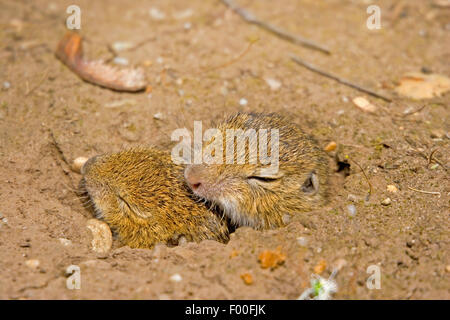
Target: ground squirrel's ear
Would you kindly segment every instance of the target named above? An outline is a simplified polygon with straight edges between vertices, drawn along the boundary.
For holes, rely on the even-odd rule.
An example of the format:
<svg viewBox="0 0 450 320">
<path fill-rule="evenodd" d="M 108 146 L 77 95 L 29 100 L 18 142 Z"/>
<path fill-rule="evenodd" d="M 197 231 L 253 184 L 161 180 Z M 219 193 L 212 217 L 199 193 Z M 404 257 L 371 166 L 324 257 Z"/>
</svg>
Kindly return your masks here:
<svg viewBox="0 0 450 320">
<path fill-rule="evenodd" d="M 315 169 L 308 174 L 308 176 L 303 183 L 302 187 L 301 188 L 303 192 L 309 195 L 313 195 L 317 193 L 319 190 L 319 180 L 318 176 L 315 171 Z"/>
</svg>

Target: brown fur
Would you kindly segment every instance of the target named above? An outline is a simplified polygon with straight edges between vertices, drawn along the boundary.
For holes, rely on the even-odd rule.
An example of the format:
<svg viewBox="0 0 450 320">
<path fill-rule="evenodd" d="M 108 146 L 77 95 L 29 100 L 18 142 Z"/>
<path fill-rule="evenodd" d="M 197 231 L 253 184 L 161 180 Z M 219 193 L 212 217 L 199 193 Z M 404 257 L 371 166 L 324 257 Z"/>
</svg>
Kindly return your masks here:
<svg viewBox="0 0 450 320">
<path fill-rule="evenodd" d="M 159 242 L 172 244 L 183 236 L 189 241 L 200 241 L 204 239 L 211 239 L 223 242 L 228 241 L 228 228 L 225 220 L 191 198 L 191 194 L 183 179 L 183 167 L 173 164 L 169 154 L 155 149 L 136 149 L 95 157 L 88 160 L 82 169 L 83 178 L 82 183 L 89 196 L 98 217 L 102 219 L 116 232 L 123 243 L 134 248 L 150 248 Z"/>
<path fill-rule="evenodd" d="M 275 114 L 238 113 L 219 125 L 217 129 L 222 130 L 224 150 L 224 164 L 196 164 L 187 166 L 185 173 L 185 178 L 196 195 L 218 205 L 235 225 L 245 225 L 260 229 L 264 229 L 278 227 L 283 225 L 283 215 L 309 211 L 325 203 L 328 169 L 326 156 L 313 139 L 305 134 L 298 126 Z M 225 164 L 226 129 L 270 129 L 279 129 L 279 170 L 276 175 L 260 177 L 260 169 L 264 167 L 259 161 L 255 164 L 249 164 L 249 148 L 237 150 L 235 141 L 235 154 L 245 152 L 245 164 Z M 311 181 L 312 172 L 319 183 L 319 189 L 305 191 L 305 181 Z"/>
</svg>

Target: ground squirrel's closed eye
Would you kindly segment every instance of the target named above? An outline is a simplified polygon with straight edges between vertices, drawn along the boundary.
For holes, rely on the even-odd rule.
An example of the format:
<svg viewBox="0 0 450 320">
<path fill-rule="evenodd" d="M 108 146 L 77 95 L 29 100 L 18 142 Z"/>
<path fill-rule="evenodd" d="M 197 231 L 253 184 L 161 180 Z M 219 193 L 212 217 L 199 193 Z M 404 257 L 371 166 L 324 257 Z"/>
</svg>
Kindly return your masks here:
<svg viewBox="0 0 450 320">
<path fill-rule="evenodd" d="M 253 180 L 251 179 L 256 180 L 262 182 L 273 182 L 278 180 L 282 177 L 267 177 L 255 176 L 251 176 L 246 179 Z"/>
</svg>

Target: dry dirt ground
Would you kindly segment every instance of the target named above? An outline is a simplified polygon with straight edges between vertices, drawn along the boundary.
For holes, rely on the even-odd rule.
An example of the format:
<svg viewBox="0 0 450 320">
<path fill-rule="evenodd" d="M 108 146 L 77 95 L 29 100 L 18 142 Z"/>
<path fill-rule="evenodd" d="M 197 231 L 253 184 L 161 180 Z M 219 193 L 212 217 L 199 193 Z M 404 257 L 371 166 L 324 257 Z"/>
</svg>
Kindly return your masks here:
<svg viewBox="0 0 450 320">
<path fill-rule="evenodd" d="M 404 73 L 424 69 L 449 76 L 450 9 L 435 6 L 432 1 L 394 1 L 376 1 L 382 11 L 382 29 L 370 31 L 366 26 L 368 2 L 354 0 L 238 1 L 262 19 L 325 45 L 333 52 L 329 55 L 294 45 L 245 22 L 218 1 L 76 1 L 82 11 L 81 35 L 85 38 L 86 52 L 90 58 L 112 58 L 107 44 L 125 40 L 142 46 L 120 54 L 133 65 L 143 66 L 153 90 L 151 95 L 113 92 L 84 82 L 53 56 L 56 44 L 65 33 L 66 8 L 75 1 L 31 1 L 0 0 L 0 299 L 233 299 L 296 299 L 310 284 L 311 274 L 325 267 L 321 276 L 328 277 L 337 263 L 341 266 L 336 278 L 339 289 L 334 299 L 450 299 L 449 191 L 449 94 L 426 101 L 414 101 L 396 96 L 392 88 Z M 160 246 L 153 250 L 131 249 L 116 242 L 106 256 L 91 251 L 91 235 L 85 225 L 90 215 L 74 192 L 80 178 L 63 160 L 119 150 L 127 146 L 152 145 L 169 150 L 171 132 L 177 128 L 192 128 L 194 119 L 203 121 L 204 129 L 215 121 L 240 110 L 277 112 L 287 116 L 317 138 L 323 148 L 331 141 L 337 142 L 340 157 L 347 155 L 364 169 L 373 189 L 370 200 L 364 201 L 369 186 L 359 167 L 351 161 L 351 174 L 345 179 L 333 173 L 329 204 L 319 211 L 296 215 L 285 228 L 267 231 L 238 228 L 227 245 L 209 241 L 186 244 L 172 248 Z M 389 103 L 366 95 L 296 65 L 287 56 L 292 52 L 323 69 L 394 97 L 397 103 Z M 273 250 L 279 246 L 286 255 L 284 264 L 273 270 L 261 268 L 257 258 L 264 249 Z M 81 290 L 69 290 L 66 286 L 66 267 L 77 264 L 81 269 Z M 353 105 L 352 98 L 363 95 L 378 106 L 376 114 L 365 113 Z M 370 275 L 366 269 L 373 264 L 381 268 L 381 289 L 368 289 L 366 282 Z M 153 7 L 166 14 L 164 19 L 156 20 L 148 13 Z M 278 90 L 271 90 L 265 78 L 277 79 L 282 85 Z M 240 278 L 243 273 L 250 273 L 254 282 L 248 285 Z M 389 184 L 399 189 L 395 194 L 386 190 Z M 351 215 L 347 207 L 353 203 L 357 214 Z M 170 281 L 174 274 L 181 275 L 181 282 Z M 39 266 L 28 265 L 33 258 L 39 260 Z M 392 203 L 385 206 L 380 203 L 389 197 Z M 242 97 L 248 100 L 246 106 L 239 103 Z M 156 113 L 162 113 L 162 119 L 153 119 Z M 438 193 L 421 193 L 410 188 Z M 257 42 L 247 50 L 250 42 L 258 38 Z M 53 144 L 52 132 L 60 149 Z"/>
</svg>

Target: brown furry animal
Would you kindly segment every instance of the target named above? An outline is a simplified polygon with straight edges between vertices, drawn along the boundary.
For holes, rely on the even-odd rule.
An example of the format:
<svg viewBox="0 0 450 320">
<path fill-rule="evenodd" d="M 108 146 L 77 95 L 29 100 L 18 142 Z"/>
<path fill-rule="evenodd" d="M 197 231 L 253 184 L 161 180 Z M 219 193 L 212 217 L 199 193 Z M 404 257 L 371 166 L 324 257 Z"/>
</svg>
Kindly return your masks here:
<svg viewBox="0 0 450 320">
<path fill-rule="evenodd" d="M 183 179 L 183 167 L 173 164 L 169 154 L 155 149 L 135 149 L 112 154 L 108 154 L 91 158 L 83 166 L 81 172 L 83 176 L 82 185 L 88 194 L 96 213 L 97 217 L 105 221 L 118 236 L 123 243 L 134 248 L 150 248 L 159 242 L 171 244 L 177 244 L 180 237 L 184 237 L 189 241 L 199 241 L 209 239 L 225 242 L 228 240 L 228 228 L 226 220 L 206 208 L 204 204 L 195 201 Z"/>
<path fill-rule="evenodd" d="M 221 133 L 223 146 L 227 148 L 234 146 L 234 163 L 226 163 L 226 152 L 223 150 L 223 163 L 199 164 L 189 164 L 185 170 L 185 178 L 191 188 L 196 195 L 211 202 L 221 208 L 226 216 L 237 226 L 245 225 L 258 229 L 264 229 L 278 227 L 284 225 L 282 216 L 311 210 L 323 204 L 326 196 L 328 165 L 326 157 L 315 141 L 304 133 L 298 126 L 275 114 L 245 113 L 238 113 L 217 126 Z M 278 170 L 271 172 L 263 169 L 268 168 L 267 163 L 262 165 L 260 155 L 249 151 L 258 150 L 265 145 L 270 152 L 272 139 L 269 130 L 278 129 L 279 135 L 279 158 Z M 248 139 L 249 143 L 239 144 L 233 136 L 226 137 L 227 129 L 241 130 L 245 133 L 255 130 L 257 134 L 262 129 L 268 129 L 268 141 L 260 143 L 259 139 Z M 212 150 L 211 156 L 220 159 L 222 155 L 217 155 L 217 150 L 211 147 L 212 139 L 209 144 L 203 145 L 203 156 L 206 149 Z M 243 156 L 246 163 L 237 163 L 238 156 Z"/>
</svg>

